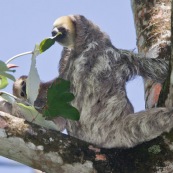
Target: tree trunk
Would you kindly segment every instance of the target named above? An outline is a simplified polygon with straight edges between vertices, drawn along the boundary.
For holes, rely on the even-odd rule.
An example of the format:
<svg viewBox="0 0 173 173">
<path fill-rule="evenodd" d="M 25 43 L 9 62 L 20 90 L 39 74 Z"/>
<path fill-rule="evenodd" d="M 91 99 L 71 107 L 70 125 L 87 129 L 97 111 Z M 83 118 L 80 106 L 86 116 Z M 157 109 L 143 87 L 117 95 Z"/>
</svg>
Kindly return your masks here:
<svg viewBox="0 0 173 173">
<path fill-rule="evenodd" d="M 142 144 L 130 149 L 110 149 L 98 148 L 95 146 L 66 135 L 50 130 L 45 129 L 31 123 L 26 122 L 22 119 L 13 116 L 3 112 L 0 112 L 0 155 L 7 157 L 25 164 L 32 167 L 43 171 L 47 173 L 97 173 L 173 173 L 173 132 L 163 134 L 163 135 L 151 141 Z M 140 0 L 131 0 L 133 9 L 137 34 L 137 43 L 139 51 L 151 57 L 169 59 L 171 51 L 170 44 L 170 28 L 171 4 L 170 0 L 152 0 L 148 1 Z M 163 87 L 159 102 L 158 101 L 159 95 L 161 88 L 161 84 L 156 84 L 151 81 L 146 81 L 146 104 L 147 108 L 155 107 L 158 104 L 164 106 L 169 91 L 168 82 L 166 83 L 166 87 Z"/>
<path fill-rule="evenodd" d="M 171 46 L 170 48 L 171 42 L 171 0 L 149 0 L 151 1 L 143 0 L 131 0 L 134 17 L 135 24 L 137 37 L 137 44 L 139 53 L 142 53 L 149 57 L 156 58 L 165 59 L 170 60 L 171 52 Z M 145 80 L 145 92 L 146 104 L 146 108 L 150 108 L 155 107 L 158 105 L 161 106 L 165 106 L 165 101 L 167 97 L 167 95 L 169 91 L 169 79 L 168 79 L 166 84 L 164 84 L 165 88 L 163 92 L 161 92 L 160 98 L 159 100 L 159 95 L 162 87 L 161 84 L 154 83 L 153 81 L 149 80 Z"/>
</svg>

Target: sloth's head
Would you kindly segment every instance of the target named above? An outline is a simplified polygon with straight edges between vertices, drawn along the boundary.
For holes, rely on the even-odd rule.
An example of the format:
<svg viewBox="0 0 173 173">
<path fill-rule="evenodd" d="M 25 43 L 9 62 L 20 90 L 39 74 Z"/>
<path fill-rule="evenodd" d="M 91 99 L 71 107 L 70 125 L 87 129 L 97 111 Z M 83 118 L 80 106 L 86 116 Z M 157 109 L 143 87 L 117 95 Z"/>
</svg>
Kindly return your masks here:
<svg viewBox="0 0 173 173">
<path fill-rule="evenodd" d="M 73 16 L 63 16 L 55 20 L 55 21 L 53 25 L 52 36 L 56 36 L 56 41 L 62 45 L 63 46 L 69 48 L 73 48 L 75 43 L 74 44 L 75 40 L 76 31 L 75 24 L 75 20 Z"/>
<path fill-rule="evenodd" d="M 68 16 L 63 16 L 55 20 L 54 24 L 53 25 L 52 36 L 56 36 L 56 41 L 63 46 L 72 49 L 74 49 L 79 52 L 83 51 L 88 45 L 89 44 L 93 42 L 97 42 L 99 46 L 107 44 L 111 44 L 109 37 L 105 33 L 101 31 L 99 27 L 89 20 L 83 16 L 81 15 L 70 15 Z"/>
<path fill-rule="evenodd" d="M 23 76 L 25 75 L 22 76 L 15 81 L 13 85 L 13 95 L 15 95 L 15 96 L 24 100 L 28 99 L 27 98 L 26 89 L 26 84 L 27 76 Z"/>
</svg>

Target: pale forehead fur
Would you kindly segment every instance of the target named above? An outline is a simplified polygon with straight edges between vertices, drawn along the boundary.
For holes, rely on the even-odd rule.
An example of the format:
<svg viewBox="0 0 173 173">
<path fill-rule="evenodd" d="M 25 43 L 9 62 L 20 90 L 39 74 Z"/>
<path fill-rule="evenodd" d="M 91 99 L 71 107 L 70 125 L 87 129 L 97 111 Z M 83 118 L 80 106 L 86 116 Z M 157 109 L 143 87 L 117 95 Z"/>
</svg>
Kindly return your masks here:
<svg viewBox="0 0 173 173">
<path fill-rule="evenodd" d="M 63 16 L 55 20 L 54 24 L 53 25 L 53 26 L 58 28 L 59 27 L 63 27 L 67 29 L 72 32 L 74 32 L 75 28 L 74 27 L 74 22 L 73 24 L 74 17 L 71 15 L 67 16 Z"/>
</svg>

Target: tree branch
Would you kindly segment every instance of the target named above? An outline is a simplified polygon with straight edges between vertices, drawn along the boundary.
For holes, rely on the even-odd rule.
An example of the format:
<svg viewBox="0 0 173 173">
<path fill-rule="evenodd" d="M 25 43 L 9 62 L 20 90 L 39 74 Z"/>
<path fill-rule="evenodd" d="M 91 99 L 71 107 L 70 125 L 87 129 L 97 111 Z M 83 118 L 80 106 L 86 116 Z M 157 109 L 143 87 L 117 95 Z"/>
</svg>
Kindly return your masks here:
<svg viewBox="0 0 173 173">
<path fill-rule="evenodd" d="M 53 173 L 58 171 L 61 172 L 69 172 L 71 171 L 82 172 L 83 169 L 85 172 L 89 172 L 94 171 L 93 164 L 92 166 L 92 161 L 85 159 L 84 161 L 83 151 L 88 150 L 89 153 L 89 147 L 88 149 L 89 144 L 87 144 L 64 134 L 42 128 L 33 124 L 31 124 L 20 118 L 14 117 L 9 114 L 0 111 L 0 155 L 1 155 L 40 170 Z"/>
<path fill-rule="evenodd" d="M 93 173 L 97 172 L 102 173 L 109 172 L 118 173 L 122 171 L 123 173 L 136 172 L 144 173 L 157 172 L 168 168 L 173 171 L 172 166 L 173 154 L 170 148 L 172 146 L 171 142 L 165 134 L 164 139 L 160 137 L 149 142 L 142 144 L 130 149 L 108 149 L 98 148 L 92 145 L 56 131 L 50 130 L 45 129 L 39 126 L 29 123 L 22 119 L 0 111 L 0 155 L 1 155 L 24 164 L 36 169 L 44 171 L 47 173 L 55 173 L 59 172 L 68 173 L 78 172 L 83 173 Z"/>
</svg>

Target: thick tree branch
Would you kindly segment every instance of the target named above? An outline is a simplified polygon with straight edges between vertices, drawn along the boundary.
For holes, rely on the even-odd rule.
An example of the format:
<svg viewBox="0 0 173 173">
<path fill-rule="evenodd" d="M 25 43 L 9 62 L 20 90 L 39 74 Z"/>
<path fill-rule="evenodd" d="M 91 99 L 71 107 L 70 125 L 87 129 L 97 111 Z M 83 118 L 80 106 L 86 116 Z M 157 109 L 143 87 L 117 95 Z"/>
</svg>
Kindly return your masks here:
<svg viewBox="0 0 173 173">
<path fill-rule="evenodd" d="M 87 144 L 76 139 L 61 133 L 55 131 L 47 130 L 33 124 L 29 124 L 29 123 L 20 118 L 14 117 L 9 114 L 0 111 L 0 155 L 4 156 L 22 163 L 34 168 L 39 169 L 48 173 L 49 172 L 53 173 L 58 171 L 61 172 L 93 172 L 94 170 L 92 163 L 92 161 L 86 159 L 86 156 L 81 152 L 85 152 L 84 151 L 93 153 L 93 158 L 95 157 L 93 151 L 88 148 L 89 144 Z"/>
<path fill-rule="evenodd" d="M 48 130 L 36 125 L 29 123 L 22 119 L 0 111 L 0 155 L 1 155 L 27 165 L 34 168 L 44 171 L 47 173 L 54 173 L 58 172 L 69 173 L 74 173 L 78 172 L 83 173 L 96 173 L 94 172 L 103 173 L 110 172 L 117 173 L 121 172 L 125 173 L 134 172 L 147 173 L 154 172 L 158 172 L 162 170 L 170 169 L 173 171 L 170 161 L 173 161 L 173 154 L 171 149 L 172 145 L 169 136 L 163 135 L 164 139 L 161 137 L 146 143 L 137 146 L 137 147 L 130 149 L 103 149 L 97 148 L 92 145 L 69 136 L 52 130 Z"/>
</svg>

